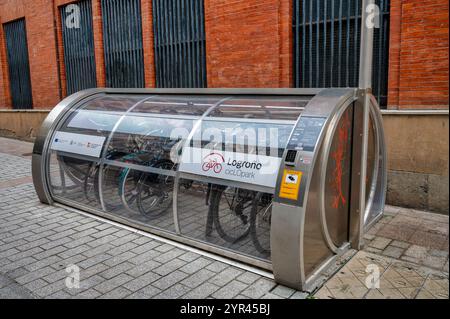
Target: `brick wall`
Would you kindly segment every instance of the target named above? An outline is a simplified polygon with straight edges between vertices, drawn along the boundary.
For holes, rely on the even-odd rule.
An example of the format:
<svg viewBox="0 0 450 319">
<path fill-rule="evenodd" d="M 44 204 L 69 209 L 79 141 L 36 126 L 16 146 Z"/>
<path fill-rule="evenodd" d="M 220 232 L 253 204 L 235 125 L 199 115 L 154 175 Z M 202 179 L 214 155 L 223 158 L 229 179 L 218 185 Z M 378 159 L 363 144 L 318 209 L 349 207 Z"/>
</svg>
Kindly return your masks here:
<svg viewBox="0 0 450 319">
<path fill-rule="evenodd" d="M 292 34 L 291 30 L 292 0 L 205 0 L 205 12 L 208 87 L 292 87 Z M 390 108 L 448 108 L 448 2 L 444 0 L 391 0 L 391 18 L 388 104 Z M 65 93 L 65 75 L 63 59 L 63 50 L 58 6 L 75 1 L 69 0 L 0 0 L 0 20 L 2 24 L 22 17 L 26 18 L 34 108 L 49 108 L 54 106 Z M 141 0 L 142 12 L 145 77 L 146 87 L 155 87 L 152 21 L 152 0 Z M 102 25 L 100 0 L 92 0 L 97 86 L 105 87 L 105 74 L 103 50 Z M 0 107 L 11 107 L 5 46 L 2 31 L 0 27 Z"/>
<path fill-rule="evenodd" d="M 208 87 L 289 87 L 291 83 L 290 66 L 291 53 L 289 41 L 291 14 L 290 1 L 268 0 L 249 0 L 245 1 L 237 0 L 224 1 L 220 0 L 205 0 L 205 17 Z"/>
<path fill-rule="evenodd" d="M 57 64 L 52 0 L 4 0 L 0 2 L 0 20 L 1 24 L 25 17 L 26 21 L 27 37 L 30 66 L 30 71 L 32 87 L 33 103 L 35 108 L 49 108 L 55 105 L 60 99 L 58 75 L 58 68 Z M 0 92 L 0 100 L 5 102 L 6 107 L 11 107 L 10 101 L 9 90 L 9 80 L 5 65 L 5 57 L 6 53 L 3 45 L 2 52 L 2 92 Z"/>
<path fill-rule="evenodd" d="M 448 108 L 449 102 L 449 93 L 448 89 L 449 83 L 449 4 L 447 0 L 391 0 L 390 58 L 389 75 L 389 107 L 404 109 L 425 108 L 429 109 L 440 108 Z"/>
</svg>

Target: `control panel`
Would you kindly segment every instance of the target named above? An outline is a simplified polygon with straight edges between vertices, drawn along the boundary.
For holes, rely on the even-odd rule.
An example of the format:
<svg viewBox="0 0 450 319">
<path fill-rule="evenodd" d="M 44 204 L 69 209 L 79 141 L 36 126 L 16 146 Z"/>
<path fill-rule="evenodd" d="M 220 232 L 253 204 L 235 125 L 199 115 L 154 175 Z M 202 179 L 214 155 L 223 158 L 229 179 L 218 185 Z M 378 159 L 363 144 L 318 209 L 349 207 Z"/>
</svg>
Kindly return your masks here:
<svg viewBox="0 0 450 319">
<path fill-rule="evenodd" d="M 292 133 L 285 152 L 278 179 L 276 194 L 277 201 L 287 204 L 303 207 L 304 196 L 311 166 L 318 141 L 326 123 L 327 117 L 302 116 L 297 123 Z"/>
</svg>

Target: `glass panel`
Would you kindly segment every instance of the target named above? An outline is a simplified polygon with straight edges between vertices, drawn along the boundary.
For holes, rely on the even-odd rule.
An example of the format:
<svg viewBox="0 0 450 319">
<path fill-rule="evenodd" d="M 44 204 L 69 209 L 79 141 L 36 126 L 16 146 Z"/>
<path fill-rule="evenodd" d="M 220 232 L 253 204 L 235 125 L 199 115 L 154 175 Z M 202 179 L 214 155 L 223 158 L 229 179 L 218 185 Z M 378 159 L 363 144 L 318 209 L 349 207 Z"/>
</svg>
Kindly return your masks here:
<svg viewBox="0 0 450 319">
<path fill-rule="evenodd" d="M 165 96 L 158 96 L 150 100 L 145 101 L 133 110 L 133 112 L 140 113 L 148 113 L 166 115 L 190 115 L 200 117 L 211 107 L 219 103 L 225 97 L 221 96 L 172 96 L 169 95 Z"/>
<path fill-rule="evenodd" d="M 233 118 L 256 119 L 287 120 L 296 121 L 306 105 L 310 100 L 310 98 L 277 97 L 276 99 L 260 98 L 254 97 L 256 98 L 234 98 L 221 103 L 219 107 L 215 108 L 208 117 L 226 117 Z"/>
<path fill-rule="evenodd" d="M 127 111 L 134 105 L 146 97 L 147 96 L 133 96 L 111 95 L 103 95 L 89 101 L 80 108 L 72 111 L 65 122 L 59 130 L 60 131 L 75 133 L 81 133 L 93 135 L 107 136 L 112 130 L 114 126 L 123 114 Z"/>
<path fill-rule="evenodd" d="M 270 260 L 270 230 L 272 199 L 272 195 L 239 188 L 204 183 L 181 178 L 177 205 L 181 233 L 186 236 L 241 253 L 264 259 Z"/>
<path fill-rule="evenodd" d="M 282 124 L 262 122 L 235 120 L 231 121 L 227 120 L 215 119 L 208 118 L 203 121 L 199 130 L 194 134 L 190 143 L 191 147 L 232 152 L 250 154 L 278 157 L 281 157 L 286 146 L 294 124 L 286 123 Z"/>
<path fill-rule="evenodd" d="M 171 232 L 175 232 L 173 213 L 173 194 L 174 176 L 170 175 L 145 172 L 125 167 L 121 167 L 113 165 L 105 165 L 103 169 L 103 179 L 101 192 L 105 210 L 115 215 L 121 217 L 140 223 L 144 225 L 163 229 Z M 166 162 L 153 166 L 156 168 L 169 171 L 173 169 L 173 163 Z"/>
<path fill-rule="evenodd" d="M 101 209 L 99 198 L 98 184 L 94 183 L 95 177 L 99 175 L 96 174 L 98 167 L 97 163 L 61 154 L 60 152 L 52 151 L 50 158 L 50 187 L 54 196 L 58 196 L 95 209 Z"/>
</svg>

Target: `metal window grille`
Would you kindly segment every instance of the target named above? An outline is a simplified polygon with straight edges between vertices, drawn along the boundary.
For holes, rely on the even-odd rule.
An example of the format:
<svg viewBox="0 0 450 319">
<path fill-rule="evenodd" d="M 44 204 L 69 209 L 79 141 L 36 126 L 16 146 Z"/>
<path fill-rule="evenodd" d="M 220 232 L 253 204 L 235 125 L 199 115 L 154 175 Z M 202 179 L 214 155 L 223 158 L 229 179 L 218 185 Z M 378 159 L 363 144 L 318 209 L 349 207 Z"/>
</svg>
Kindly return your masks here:
<svg viewBox="0 0 450 319">
<path fill-rule="evenodd" d="M 4 29 L 6 44 L 8 68 L 9 72 L 10 88 L 13 109 L 32 109 L 32 90 L 31 86 L 29 62 L 25 19 L 21 19 L 4 24 Z"/>
<path fill-rule="evenodd" d="M 84 89 L 96 87 L 96 75 L 93 32 L 92 9 L 90 0 L 86 0 L 73 4 L 60 7 L 60 11 L 62 26 L 62 33 L 64 52 L 64 59 L 67 94 L 69 95 Z M 76 25 L 73 19 L 79 19 Z M 73 5 L 77 5 L 77 9 L 73 9 Z"/>
<path fill-rule="evenodd" d="M 361 0 L 294 0 L 293 7 L 294 66 L 294 75 L 295 87 L 358 87 L 361 22 Z M 387 95 L 389 40 L 389 22 L 390 0 L 375 0 L 380 9 L 380 27 L 374 31 L 373 92 L 382 107 L 387 106 Z"/>
<path fill-rule="evenodd" d="M 142 27 L 140 0 L 101 0 L 102 15 L 104 51 L 106 78 L 106 86 L 116 88 L 140 88 L 145 87 L 143 50 Z"/>
<path fill-rule="evenodd" d="M 204 10 L 203 0 L 153 0 L 153 18 L 155 57 L 156 80 L 157 87 L 166 88 L 202 88 L 207 87 L 205 35 Z"/>
</svg>

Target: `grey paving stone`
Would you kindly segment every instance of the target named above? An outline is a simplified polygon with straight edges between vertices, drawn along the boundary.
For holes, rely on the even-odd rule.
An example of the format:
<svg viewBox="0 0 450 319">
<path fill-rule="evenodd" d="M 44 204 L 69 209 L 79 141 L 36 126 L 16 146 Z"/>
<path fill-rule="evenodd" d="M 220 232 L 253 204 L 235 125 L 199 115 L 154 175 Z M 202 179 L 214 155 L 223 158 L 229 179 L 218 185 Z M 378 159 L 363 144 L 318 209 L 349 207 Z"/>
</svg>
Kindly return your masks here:
<svg viewBox="0 0 450 319">
<path fill-rule="evenodd" d="M 246 271 L 247 272 L 245 272 L 237 277 L 236 279 L 242 282 L 247 284 L 251 284 L 261 277 L 261 276 L 258 275 L 254 273 Z"/>
<path fill-rule="evenodd" d="M 25 284 L 23 286 L 29 290 L 31 291 L 35 291 L 44 287 L 50 284 L 46 281 L 42 279 L 37 279 L 33 281 Z"/>
<path fill-rule="evenodd" d="M 427 248 L 425 247 L 414 245 L 412 245 L 406 250 L 404 254 L 405 256 L 414 258 L 418 260 L 420 260 L 426 258 L 427 254 Z"/>
<path fill-rule="evenodd" d="M 132 277 L 126 274 L 121 274 L 111 279 L 105 281 L 95 286 L 94 289 L 100 292 L 101 293 L 106 293 L 118 287 L 123 285 L 126 289 L 130 286 L 124 284 L 130 283 L 133 279 Z M 134 291 L 138 289 L 133 290 Z"/>
<path fill-rule="evenodd" d="M 104 244 L 91 249 L 84 252 L 82 254 L 87 257 L 92 257 L 96 255 L 102 254 L 106 252 L 110 253 L 109 252 L 114 246 L 110 244 Z"/>
<path fill-rule="evenodd" d="M 49 241 L 43 244 L 40 244 L 40 248 L 41 248 L 44 250 L 50 249 L 54 247 L 67 244 L 73 240 L 69 237 L 64 237 L 57 240 Z"/>
<path fill-rule="evenodd" d="M 87 278 L 82 275 L 80 275 L 80 287 L 77 289 L 67 289 L 68 292 L 72 295 L 76 295 L 83 291 L 89 290 L 94 287 L 107 281 L 107 280 L 97 274 Z"/>
<path fill-rule="evenodd" d="M 194 288 L 211 278 L 215 275 L 215 273 L 211 271 L 204 269 L 202 269 L 194 273 L 182 281 L 180 282 L 184 285 L 189 287 Z"/>
<path fill-rule="evenodd" d="M 230 299 L 234 297 L 240 293 L 242 291 L 248 287 L 248 285 L 236 280 L 233 280 L 212 294 L 212 297 L 219 299 Z"/>
<path fill-rule="evenodd" d="M 208 281 L 218 286 L 223 286 L 225 285 L 243 273 L 243 271 L 233 267 L 228 267 L 220 272 Z"/>
<path fill-rule="evenodd" d="M 59 270 L 53 272 L 53 273 L 43 276 L 42 278 L 46 280 L 47 282 L 52 283 L 53 283 L 60 280 L 65 280 L 70 275 L 69 272 L 66 271 L 66 269 L 61 269 Z"/>
<path fill-rule="evenodd" d="M 53 283 L 41 288 L 34 291 L 35 294 L 40 297 L 44 297 L 49 296 L 60 290 L 61 290 L 66 287 L 64 281 L 57 281 Z"/>
<path fill-rule="evenodd" d="M 127 276 L 132 280 L 129 280 L 125 283 L 122 286 L 133 292 L 135 292 L 149 285 L 159 279 L 161 276 L 153 272 L 149 272 L 137 278 L 134 278 L 128 275 Z"/>
<path fill-rule="evenodd" d="M 132 294 L 127 296 L 126 298 L 125 296 L 125 299 L 129 299 L 144 300 L 150 299 L 150 297 L 141 292 L 137 291 L 139 292 L 132 293 Z"/>
<path fill-rule="evenodd" d="M 424 258 L 423 264 L 428 267 L 438 269 L 442 269 L 447 261 L 447 258 L 445 257 L 440 257 L 428 255 L 425 259 Z"/>
<path fill-rule="evenodd" d="M 164 290 L 160 293 L 151 297 L 154 299 L 175 299 L 179 298 L 190 291 L 192 289 L 181 284 L 175 284 L 169 288 Z"/>
<path fill-rule="evenodd" d="M 35 247 L 28 250 L 19 252 L 19 253 L 13 255 L 8 257 L 8 259 L 12 261 L 16 261 L 24 258 L 27 257 L 33 256 L 33 257 L 35 260 L 34 255 L 39 254 L 39 253 L 44 251 L 44 250 L 38 247 Z"/>
<path fill-rule="evenodd" d="M 130 254 L 137 255 L 132 250 L 137 247 L 137 244 L 136 244 L 129 242 L 130 243 L 126 243 L 111 249 L 108 253 L 112 255 L 112 256 L 116 256 L 126 252 Z M 112 242 L 111 243 L 112 245 Z"/>
<path fill-rule="evenodd" d="M 126 261 L 130 260 L 130 259 L 135 257 L 135 254 L 134 254 L 130 252 L 125 252 L 119 255 L 116 255 L 113 257 L 103 262 L 107 265 L 111 267 L 115 266 Z M 108 253 L 110 254 L 111 252 L 109 251 Z"/>
<path fill-rule="evenodd" d="M 72 295 L 62 290 L 60 290 L 53 294 L 44 298 L 49 299 L 59 299 L 64 300 L 73 298 L 72 297 Z"/>
<path fill-rule="evenodd" d="M 137 292 L 137 293 L 142 294 L 146 296 L 148 297 L 146 298 L 153 298 L 153 297 L 161 292 L 161 290 L 151 285 L 149 285 L 143 288 L 138 291 Z"/>
<path fill-rule="evenodd" d="M 309 294 L 305 292 L 297 291 L 289 298 L 292 299 L 304 299 L 308 298 Z"/>
<path fill-rule="evenodd" d="M 203 257 L 200 257 L 191 262 L 188 263 L 181 268 L 179 269 L 189 274 L 192 274 L 196 272 L 210 264 L 212 261 Z"/>
<path fill-rule="evenodd" d="M 271 280 L 265 278 L 261 278 L 251 285 L 245 290 L 241 293 L 243 295 L 253 299 L 256 299 L 260 298 L 271 290 L 275 285 L 275 283 Z"/>
<path fill-rule="evenodd" d="M 166 252 L 176 247 L 172 246 L 174 245 L 166 244 L 167 243 L 160 245 L 154 248 L 158 251 L 162 252 Z"/>
<path fill-rule="evenodd" d="M 261 299 L 270 299 L 268 300 L 273 299 L 271 300 L 276 299 L 284 299 L 284 298 L 280 296 L 269 292 L 270 293 L 266 293 L 263 297 L 262 295 Z"/>
<path fill-rule="evenodd" d="M 103 263 L 98 263 L 91 267 L 84 269 L 80 269 L 80 274 L 82 278 L 88 278 L 92 276 L 100 273 L 110 268 L 110 267 L 106 265 Z"/>
<path fill-rule="evenodd" d="M 19 268 L 22 268 L 26 271 L 24 272 L 29 272 L 24 268 L 23 267 L 25 266 L 32 263 L 36 262 L 36 259 L 35 259 L 31 257 L 26 257 L 19 260 L 14 261 L 10 262 L 2 267 L 2 271 L 9 274 L 9 272 L 15 270 Z"/>
<path fill-rule="evenodd" d="M 33 257 L 39 260 L 44 259 L 51 256 L 56 255 L 66 250 L 67 250 L 67 248 L 63 246 L 57 246 L 52 248 L 41 252 L 42 253 L 34 254 Z"/>
<path fill-rule="evenodd" d="M 0 299 L 35 299 L 35 296 L 29 291 L 25 288 L 16 284 L 13 283 L 0 289 Z"/>
<path fill-rule="evenodd" d="M 99 296 L 98 300 L 99 299 L 122 299 L 126 297 L 132 293 L 132 292 L 122 287 L 119 287 L 103 295 Z"/>
<path fill-rule="evenodd" d="M 25 284 L 40 278 L 46 277 L 45 276 L 53 273 L 57 271 L 56 270 L 48 266 L 40 269 L 36 271 L 26 273 L 26 274 L 15 279 L 19 284 Z"/>
<path fill-rule="evenodd" d="M 153 239 L 143 236 L 139 236 L 138 238 L 133 241 L 133 243 L 134 243 L 138 245 L 142 245 L 147 243 L 153 241 Z"/>
<path fill-rule="evenodd" d="M 152 286 L 164 291 L 173 285 L 181 281 L 187 277 L 188 276 L 186 273 L 179 271 L 175 271 L 163 277 L 152 283 Z"/>
<path fill-rule="evenodd" d="M 180 269 L 186 264 L 186 262 L 177 258 L 175 258 L 168 262 L 164 264 L 163 264 L 157 268 L 156 267 L 153 271 L 158 274 L 162 276 L 164 276 L 170 273 L 175 270 Z"/>
<path fill-rule="evenodd" d="M 215 272 L 220 272 L 229 267 L 229 265 L 225 263 L 218 261 L 214 261 L 206 267 L 206 269 Z"/>
<path fill-rule="evenodd" d="M 284 298 L 288 298 L 294 294 L 297 291 L 293 289 L 282 285 L 278 285 L 269 293 L 271 293 L 280 297 Z"/>
<path fill-rule="evenodd" d="M 131 252 L 132 252 L 136 254 L 141 254 L 146 253 L 153 250 L 156 247 L 162 244 L 158 242 L 153 240 L 145 243 L 132 249 Z M 158 251 L 157 250 L 157 255 L 159 255 L 162 253 Z"/>
<path fill-rule="evenodd" d="M 113 278 L 114 277 L 120 274 L 125 272 L 134 267 L 134 264 L 128 262 L 124 262 L 122 263 L 117 265 L 109 268 L 106 270 L 98 274 L 101 276 L 107 279 Z"/>
<path fill-rule="evenodd" d="M 70 249 L 65 246 L 65 250 L 58 254 L 58 256 L 64 259 L 67 258 L 71 257 L 75 255 L 80 254 L 90 249 L 91 249 L 91 247 L 86 245 L 81 245 Z"/>
<path fill-rule="evenodd" d="M 410 243 L 397 240 L 393 240 L 390 244 L 392 246 L 403 248 L 405 249 L 409 247 L 410 245 Z"/>
<path fill-rule="evenodd" d="M 187 252 L 178 257 L 178 258 L 187 262 L 191 262 L 200 257 L 200 255 L 196 253 L 192 252 L 188 251 L 190 252 Z"/>
<path fill-rule="evenodd" d="M 152 260 L 149 260 L 140 265 L 138 265 L 131 269 L 127 271 L 127 275 L 128 274 L 134 277 L 138 277 L 152 270 L 161 266 L 161 264 L 156 262 Z"/>
<path fill-rule="evenodd" d="M 382 253 L 383 255 L 394 258 L 400 258 L 400 257 L 405 251 L 405 249 L 403 248 L 393 246 L 389 245 Z"/>
<path fill-rule="evenodd" d="M 137 265 L 141 264 L 149 260 L 152 260 L 161 254 L 160 252 L 154 250 L 150 250 L 143 253 L 137 253 L 136 257 L 131 258 L 129 261 Z M 133 253 L 135 252 L 133 251 L 132 251 Z"/>
<path fill-rule="evenodd" d="M 112 257 L 108 254 L 104 253 L 104 254 L 97 255 L 93 257 L 87 259 L 79 263 L 78 266 L 85 269 L 88 268 L 89 268 L 99 263 L 103 262 Z"/>
<path fill-rule="evenodd" d="M 374 237 L 376 238 L 369 243 L 369 247 L 370 247 L 382 250 L 386 248 L 392 240 L 388 238 L 382 237 Z"/>
<path fill-rule="evenodd" d="M 84 291 L 82 291 L 73 295 L 72 296 L 73 299 L 93 299 L 97 298 L 102 295 L 101 293 L 92 288 Z"/>
<path fill-rule="evenodd" d="M 186 251 L 184 251 L 180 249 L 177 248 L 170 250 L 154 258 L 154 260 L 161 263 L 165 263 L 183 254 Z"/>
<path fill-rule="evenodd" d="M 190 291 L 186 294 L 181 297 L 184 299 L 204 299 L 211 295 L 220 288 L 216 286 L 215 285 L 208 282 L 205 282 L 196 288 Z"/>
</svg>

